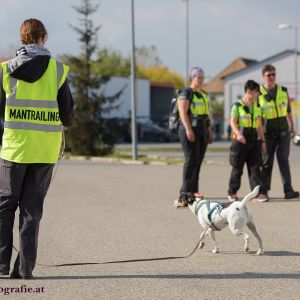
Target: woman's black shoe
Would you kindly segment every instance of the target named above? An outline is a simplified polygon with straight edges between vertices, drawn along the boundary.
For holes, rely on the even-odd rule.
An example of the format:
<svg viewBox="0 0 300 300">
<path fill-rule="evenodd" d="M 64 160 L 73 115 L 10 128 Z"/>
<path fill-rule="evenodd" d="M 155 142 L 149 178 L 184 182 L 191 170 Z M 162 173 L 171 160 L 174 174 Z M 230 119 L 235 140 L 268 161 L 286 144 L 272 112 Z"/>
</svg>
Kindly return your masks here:
<svg viewBox="0 0 300 300">
<path fill-rule="evenodd" d="M 20 275 L 20 274 L 13 271 L 10 275 L 10 278 L 15 279 L 24 279 L 26 280 L 33 279 L 33 276 L 31 275 Z"/>
<path fill-rule="evenodd" d="M 285 193 L 285 199 L 288 199 L 299 198 L 299 192 L 297 191 L 293 191 Z"/>
</svg>

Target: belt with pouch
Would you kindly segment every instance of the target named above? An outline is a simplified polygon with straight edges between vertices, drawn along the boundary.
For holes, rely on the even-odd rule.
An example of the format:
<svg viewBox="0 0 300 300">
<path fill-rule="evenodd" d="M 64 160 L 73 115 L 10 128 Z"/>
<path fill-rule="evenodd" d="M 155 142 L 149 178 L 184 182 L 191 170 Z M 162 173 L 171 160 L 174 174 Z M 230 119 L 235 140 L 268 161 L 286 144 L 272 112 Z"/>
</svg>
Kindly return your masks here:
<svg viewBox="0 0 300 300">
<path fill-rule="evenodd" d="M 201 116 L 191 116 L 190 118 L 190 122 L 192 127 L 205 128 L 209 127 L 208 126 L 208 118 L 206 115 L 205 117 Z"/>
</svg>

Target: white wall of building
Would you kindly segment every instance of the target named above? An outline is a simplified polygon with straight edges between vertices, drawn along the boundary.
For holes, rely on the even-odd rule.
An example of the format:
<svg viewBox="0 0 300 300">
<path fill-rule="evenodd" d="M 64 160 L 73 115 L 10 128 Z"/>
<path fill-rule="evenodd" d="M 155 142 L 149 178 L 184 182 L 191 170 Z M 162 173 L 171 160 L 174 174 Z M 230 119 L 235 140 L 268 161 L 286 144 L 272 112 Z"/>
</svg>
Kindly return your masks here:
<svg viewBox="0 0 300 300">
<path fill-rule="evenodd" d="M 109 113 L 104 114 L 104 118 L 129 118 L 131 110 L 131 83 L 130 78 L 116 77 L 111 77 L 110 81 L 103 87 L 103 91 L 106 96 L 111 96 L 115 94 L 119 91 L 124 87 L 123 93 L 115 103 L 119 103 L 119 107 Z M 143 79 L 137 79 L 136 82 L 136 106 L 137 104 L 136 111 L 137 117 L 143 117 L 150 118 L 150 81 Z"/>
</svg>

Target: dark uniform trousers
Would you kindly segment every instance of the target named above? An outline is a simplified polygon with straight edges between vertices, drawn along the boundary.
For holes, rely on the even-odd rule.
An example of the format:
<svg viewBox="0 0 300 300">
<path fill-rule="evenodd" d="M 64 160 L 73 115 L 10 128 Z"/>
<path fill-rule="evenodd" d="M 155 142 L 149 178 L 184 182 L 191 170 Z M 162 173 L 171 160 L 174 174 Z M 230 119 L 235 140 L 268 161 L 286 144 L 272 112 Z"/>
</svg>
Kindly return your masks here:
<svg viewBox="0 0 300 300">
<path fill-rule="evenodd" d="M 0 271 L 10 270 L 10 263 L 12 254 L 13 238 L 13 230 L 15 214 L 16 209 L 19 207 L 19 246 L 20 250 L 14 266 L 15 271 L 24 276 L 31 275 L 36 262 L 38 242 L 39 224 L 42 217 L 44 199 L 50 184 L 54 164 L 26 164 L 16 163 L 0 159 Z"/>
<path fill-rule="evenodd" d="M 239 189 L 241 185 L 241 179 L 243 172 L 244 165 L 246 162 L 249 179 L 251 190 L 256 186 L 261 184 L 260 164 L 261 160 L 261 146 L 259 141 L 255 140 L 246 141 L 246 145 L 233 140 L 230 150 L 230 154 L 229 161 L 232 168 L 229 183 L 229 187 L 228 194 L 230 195 L 236 193 Z"/>
<path fill-rule="evenodd" d="M 271 135 L 267 134 L 265 135 L 267 148 L 267 154 L 263 155 L 262 176 L 262 183 L 261 192 L 266 194 L 270 190 L 271 184 L 271 180 L 275 151 L 276 154 L 280 172 L 284 190 L 284 194 L 293 191 L 291 181 L 291 177 L 289 161 L 290 143 L 290 134 L 288 129 L 279 133 Z"/>
<path fill-rule="evenodd" d="M 185 161 L 183 169 L 183 181 L 180 192 L 185 193 L 189 192 L 194 193 L 199 191 L 198 187 L 199 183 L 199 174 L 202 162 L 204 158 L 208 143 L 208 132 L 207 128 L 199 127 L 192 127 L 195 135 L 195 140 L 196 141 L 192 142 L 187 139 L 185 127 L 182 125 L 180 125 L 178 133 L 179 137 L 182 147 L 184 153 Z"/>
</svg>

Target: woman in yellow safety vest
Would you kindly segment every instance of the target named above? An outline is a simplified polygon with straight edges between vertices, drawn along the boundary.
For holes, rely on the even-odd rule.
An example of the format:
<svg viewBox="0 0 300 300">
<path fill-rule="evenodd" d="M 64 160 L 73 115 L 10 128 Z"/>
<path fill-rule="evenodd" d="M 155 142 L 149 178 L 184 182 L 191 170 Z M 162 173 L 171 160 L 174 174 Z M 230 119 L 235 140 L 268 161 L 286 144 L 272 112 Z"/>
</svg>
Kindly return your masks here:
<svg viewBox="0 0 300 300">
<path fill-rule="evenodd" d="M 13 228 L 15 211 L 19 206 L 19 245 L 20 249 L 11 274 L 11 278 L 31 279 L 36 262 L 38 242 L 39 224 L 42 217 L 44 199 L 49 187 L 54 165 L 58 159 L 61 146 L 63 127 L 69 127 L 73 120 L 73 100 L 67 80 L 68 67 L 52 58 L 49 50 L 44 47 L 47 40 L 47 32 L 42 22 L 36 19 L 28 19 L 23 22 L 20 28 L 20 38 L 23 45 L 17 52 L 17 56 L 1 64 L 0 73 L 0 102 L 4 109 L 4 129 L 0 159 L 0 275 L 9 275 L 13 244 Z"/>
<path fill-rule="evenodd" d="M 212 134 L 209 116 L 209 111 L 208 98 L 207 94 L 203 89 L 204 78 L 205 78 L 203 70 L 197 67 L 193 67 L 190 71 L 189 77 L 190 81 L 190 86 L 182 90 L 178 98 L 178 106 L 180 118 L 180 125 L 178 131 L 179 140 L 180 140 L 184 154 L 185 160 L 183 168 L 183 180 L 179 195 L 178 202 L 186 206 L 186 200 L 191 196 L 203 197 L 199 190 L 199 175 L 202 162 L 209 142 L 212 143 Z"/>
</svg>

